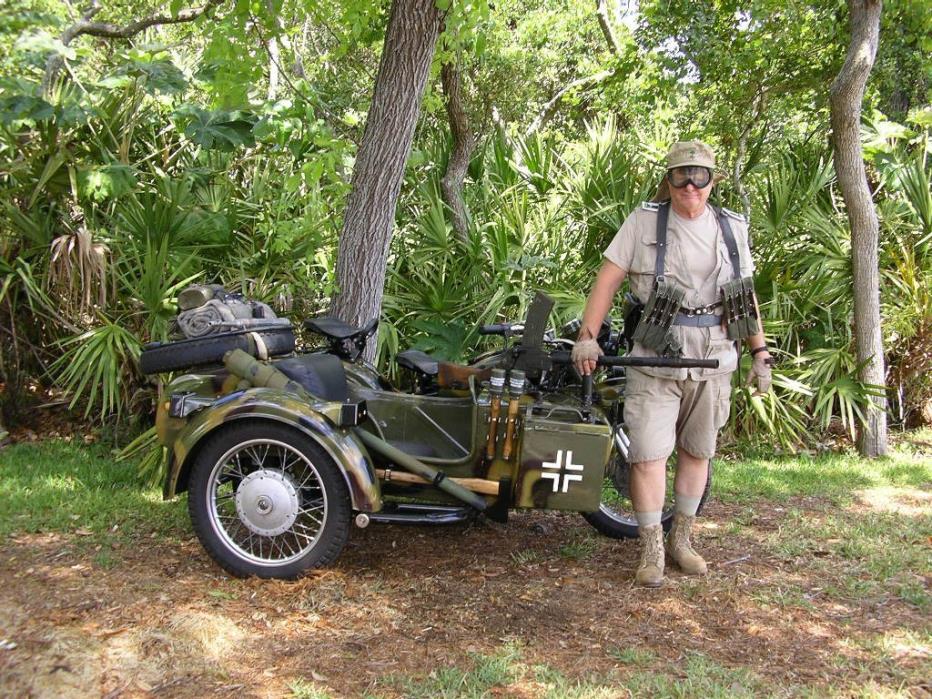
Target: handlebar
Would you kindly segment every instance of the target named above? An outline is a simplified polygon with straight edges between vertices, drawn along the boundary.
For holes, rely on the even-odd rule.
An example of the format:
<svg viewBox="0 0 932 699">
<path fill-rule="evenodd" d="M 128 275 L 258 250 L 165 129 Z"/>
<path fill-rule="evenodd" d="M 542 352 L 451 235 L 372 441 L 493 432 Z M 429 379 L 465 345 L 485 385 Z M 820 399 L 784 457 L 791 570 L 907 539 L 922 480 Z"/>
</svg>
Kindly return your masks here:
<svg viewBox="0 0 932 699">
<path fill-rule="evenodd" d="M 659 357 L 603 356 L 598 358 L 597 365 L 604 366 L 635 366 L 678 368 L 704 368 L 715 369 L 719 367 L 719 360 L 715 359 L 681 358 Z M 568 364 L 572 363 L 570 351 L 553 351 L 549 356 L 551 361 L 556 364 Z"/>
<path fill-rule="evenodd" d="M 478 331 L 479 335 L 506 335 L 512 333 L 517 333 L 523 331 L 525 325 L 518 323 L 501 323 L 499 324 L 492 324 L 480 326 Z"/>
</svg>

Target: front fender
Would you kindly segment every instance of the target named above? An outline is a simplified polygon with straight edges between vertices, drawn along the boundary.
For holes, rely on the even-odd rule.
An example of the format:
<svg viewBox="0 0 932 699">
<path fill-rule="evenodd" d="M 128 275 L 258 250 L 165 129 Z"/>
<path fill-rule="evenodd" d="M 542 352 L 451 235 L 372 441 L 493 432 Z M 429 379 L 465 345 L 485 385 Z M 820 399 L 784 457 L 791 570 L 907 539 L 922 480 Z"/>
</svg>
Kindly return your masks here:
<svg viewBox="0 0 932 699">
<path fill-rule="evenodd" d="M 208 407 L 196 412 L 179 432 L 170 447 L 169 471 L 164 486 L 163 495 L 166 500 L 187 489 L 188 476 L 198 447 L 206 436 L 222 426 L 238 420 L 272 420 L 289 425 L 307 435 L 321 445 L 333 459 L 345 478 L 349 490 L 353 509 L 364 512 L 378 512 L 382 506 L 380 489 L 371 458 L 365 448 L 347 429 L 338 427 L 325 416 L 339 416 L 342 404 L 338 402 L 304 402 L 290 392 L 270 388 L 256 387 L 226 395 Z"/>
</svg>

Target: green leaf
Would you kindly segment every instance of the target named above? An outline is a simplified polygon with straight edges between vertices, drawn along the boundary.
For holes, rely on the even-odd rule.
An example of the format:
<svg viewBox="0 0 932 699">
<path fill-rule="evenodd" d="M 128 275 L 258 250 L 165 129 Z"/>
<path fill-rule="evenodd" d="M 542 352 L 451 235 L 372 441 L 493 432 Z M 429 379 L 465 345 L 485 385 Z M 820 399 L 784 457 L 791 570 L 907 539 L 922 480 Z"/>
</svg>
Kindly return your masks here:
<svg viewBox="0 0 932 699">
<path fill-rule="evenodd" d="M 256 123 L 255 116 L 245 112 L 236 111 L 230 112 L 221 110 L 208 112 L 196 107 L 188 107 L 176 111 L 176 116 L 183 118 L 187 116 L 189 120 L 184 129 L 185 135 L 196 143 L 206 148 L 232 152 L 237 147 L 254 144 L 253 128 Z"/>
<path fill-rule="evenodd" d="M 45 100 L 28 95 L 15 95 L 0 99 L 0 120 L 5 124 L 21 121 L 31 121 L 36 122 L 50 119 L 54 114 L 54 108 Z"/>
<path fill-rule="evenodd" d="M 58 150 L 50 156 L 46 162 L 35 188 L 30 198 L 28 206 L 32 208 L 38 196 L 48 182 L 65 162 L 67 156 L 63 150 Z"/>
<path fill-rule="evenodd" d="M 129 166 L 115 163 L 99 167 L 90 168 L 81 171 L 79 175 L 79 183 L 81 195 L 97 202 L 101 202 L 108 199 L 115 199 L 133 190 L 137 182 L 135 170 Z"/>
</svg>

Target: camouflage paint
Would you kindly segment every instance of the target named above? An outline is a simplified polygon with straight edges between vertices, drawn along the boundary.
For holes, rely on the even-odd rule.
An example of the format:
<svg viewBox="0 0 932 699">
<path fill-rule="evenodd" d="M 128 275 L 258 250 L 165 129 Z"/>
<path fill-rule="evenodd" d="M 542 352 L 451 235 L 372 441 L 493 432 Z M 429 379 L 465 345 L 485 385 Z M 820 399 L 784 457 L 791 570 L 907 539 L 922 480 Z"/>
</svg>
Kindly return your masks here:
<svg viewBox="0 0 932 699">
<path fill-rule="evenodd" d="M 435 456 L 412 455 L 454 477 L 511 478 L 514 489 L 512 507 L 588 511 L 598 510 L 605 465 L 611 451 L 611 428 L 597 405 L 593 411 L 596 424 L 581 421 L 576 395 L 548 394 L 548 401 L 538 402 L 523 395 L 516 430 L 516 452 L 509 461 L 502 459 L 502 429 L 495 444 L 495 459 L 485 459 L 490 410 L 489 393 L 485 390 L 459 397 L 413 395 L 373 387 L 374 378 L 365 367 L 361 377 L 350 372 L 351 364 L 346 364 L 350 393 L 354 400 L 366 399 L 371 419 L 360 426 L 393 443 L 409 442 L 433 448 Z M 165 498 L 173 497 L 188 465 L 186 461 L 194 446 L 213 429 L 234 419 L 262 417 L 294 425 L 320 442 L 344 470 L 356 510 L 377 512 L 381 507 L 381 487 L 375 476 L 373 457 L 382 466 L 391 466 L 383 458 L 369 452 L 337 424 L 341 404 L 311 399 L 310 403 L 290 392 L 266 388 L 251 388 L 218 398 L 216 404 L 181 420 L 168 417 L 166 399 L 160 404 L 157 423 L 160 440 L 170 448 L 169 476 L 165 484 Z M 224 372 L 217 375 L 188 375 L 170 383 L 166 394 L 188 391 L 213 398 L 229 388 Z M 398 492 L 426 501 L 439 502 L 448 499 L 434 488 L 413 486 Z M 507 411 L 508 398 L 502 400 L 502 412 Z M 456 447 L 443 434 L 454 436 Z M 603 394 L 606 404 L 615 396 Z"/>
<path fill-rule="evenodd" d="M 382 439 L 397 446 L 406 443 L 417 443 L 432 453 L 412 454 L 425 463 L 444 466 L 444 471 L 450 476 L 467 477 L 475 476 L 475 467 L 481 454 L 476 441 L 476 404 L 470 396 L 460 398 L 417 395 L 359 387 L 350 384 L 350 395 L 354 401 L 365 400 L 370 420 L 365 427 Z M 482 438 L 484 444 L 486 429 L 483 424 Z"/>
<path fill-rule="evenodd" d="M 529 412 L 523 416 L 520 460 L 515 481 L 515 507 L 592 512 L 598 510 L 605 467 L 611 451 L 612 428 L 607 424 L 577 422 L 573 413 L 557 412 L 546 417 Z"/>
<path fill-rule="evenodd" d="M 335 425 L 342 404 L 337 402 L 323 402 L 307 403 L 290 392 L 268 388 L 252 388 L 218 398 L 212 406 L 194 413 L 186 420 L 167 417 L 166 400 L 159 407 L 160 437 L 170 450 L 169 471 L 163 491 L 164 498 L 171 498 L 178 492 L 177 487 L 191 465 L 188 460 L 195 446 L 207 435 L 220 426 L 242 419 L 269 419 L 293 426 L 311 437 L 325 449 L 341 470 L 349 488 L 353 508 L 358 511 L 375 512 L 381 509 L 381 492 L 371 459 L 364 446 L 345 429 Z M 181 389 L 173 381 L 169 388 L 173 393 Z"/>
</svg>

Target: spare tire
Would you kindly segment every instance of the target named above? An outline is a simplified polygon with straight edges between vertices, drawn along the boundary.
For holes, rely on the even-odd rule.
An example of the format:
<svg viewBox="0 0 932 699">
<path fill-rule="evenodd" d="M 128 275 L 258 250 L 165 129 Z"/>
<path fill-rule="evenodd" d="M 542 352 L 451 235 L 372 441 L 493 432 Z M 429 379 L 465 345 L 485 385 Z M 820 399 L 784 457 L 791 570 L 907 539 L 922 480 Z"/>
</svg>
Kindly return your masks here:
<svg viewBox="0 0 932 699">
<path fill-rule="evenodd" d="M 277 356 L 293 352 L 295 347 L 295 338 L 291 327 L 273 327 L 259 330 L 230 332 L 205 337 L 165 343 L 152 343 L 144 347 L 140 357 L 140 370 L 146 374 L 152 374 L 221 363 L 226 352 L 236 349 L 240 349 L 257 358 L 264 358 L 259 346 L 264 345 L 266 356 Z"/>
</svg>

